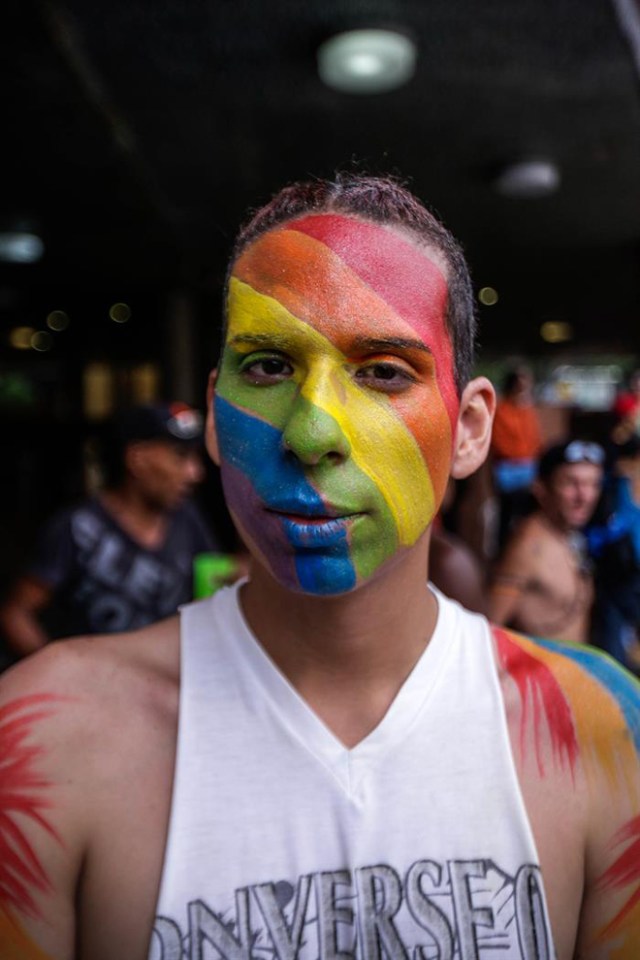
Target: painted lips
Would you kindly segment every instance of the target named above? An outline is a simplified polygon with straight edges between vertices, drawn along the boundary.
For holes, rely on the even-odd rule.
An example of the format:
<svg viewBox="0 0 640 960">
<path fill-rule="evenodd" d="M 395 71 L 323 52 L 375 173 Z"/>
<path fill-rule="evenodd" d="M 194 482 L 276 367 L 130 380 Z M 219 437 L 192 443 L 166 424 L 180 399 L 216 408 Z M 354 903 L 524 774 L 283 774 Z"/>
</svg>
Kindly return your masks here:
<svg viewBox="0 0 640 960">
<path fill-rule="evenodd" d="M 300 506 L 293 510 L 282 510 L 268 507 L 266 512 L 281 518 L 287 538 L 293 547 L 300 549 L 321 549 L 340 544 L 344 544 L 348 529 L 356 520 L 365 514 L 358 512 L 329 511 L 325 514 L 313 514 L 301 511 Z"/>
</svg>

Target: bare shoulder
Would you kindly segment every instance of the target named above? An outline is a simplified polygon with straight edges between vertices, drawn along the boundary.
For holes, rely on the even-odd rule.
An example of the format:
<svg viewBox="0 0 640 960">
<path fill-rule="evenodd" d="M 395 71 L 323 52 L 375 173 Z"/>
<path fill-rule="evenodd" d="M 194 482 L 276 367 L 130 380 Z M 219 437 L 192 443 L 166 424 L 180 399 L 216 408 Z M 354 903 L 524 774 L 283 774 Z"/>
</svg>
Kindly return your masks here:
<svg viewBox="0 0 640 960">
<path fill-rule="evenodd" d="M 518 705 L 519 722 L 537 727 L 531 746 L 538 751 L 537 762 L 540 769 L 554 762 L 571 774 L 574 781 L 579 768 L 587 778 L 606 773 L 611 784 L 623 774 L 622 787 L 627 781 L 626 773 L 637 769 L 640 762 L 640 682 L 607 655 L 589 645 L 529 637 L 494 625 L 492 629 L 500 671 L 500 678 L 507 706 Z M 553 756 L 543 756 L 545 739 Z"/>
<path fill-rule="evenodd" d="M 31 752 L 31 776 L 42 776 L 51 785 L 49 792 L 59 791 L 64 780 L 64 803 L 54 806 L 69 839 L 81 847 L 94 832 L 89 817 L 98 812 L 103 797 L 108 799 L 107 785 L 114 784 L 143 753 L 151 753 L 157 740 L 170 742 L 176 733 L 179 695 L 179 622 L 175 617 L 133 633 L 79 638 L 53 643 L 0 676 L 0 720 L 8 731 L 19 730 L 19 739 L 9 733 L 11 747 L 20 744 Z M 94 790 L 97 806 L 87 813 L 86 798 Z M 84 824 L 88 836 L 81 835 Z"/>
<path fill-rule="evenodd" d="M 551 888 L 560 877 L 556 899 L 563 900 L 562 888 L 579 882 L 575 933 L 564 930 L 567 937 L 575 936 L 577 954 L 582 958 L 608 958 L 615 943 L 619 960 L 633 960 L 640 940 L 640 683 L 606 655 L 584 645 L 528 638 L 496 627 L 493 631 L 516 766 L 541 856 L 547 862 Z M 557 925 L 566 927 L 567 911 Z"/>
<path fill-rule="evenodd" d="M 52 643 L 39 652 L 27 658 L 0 676 L 0 703 L 7 705 L 19 698 L 50 703 L 50 712 L 72 732 L 75 723 L 79 725 L 78 734 L 83 734 L 90 714 L 103 715 L 123 703 L 144 710 L 170 708 L 177 695 L 179 680 L 179 623 L 176 617 L 135 632 L 103 636 L 81 637 Z M 77 709 L 55 710 L 56 704 L 75 704 Z"/>
<path fill-rule="evenodd" d="M 108 863 L 108 850 L 120 833 L 127 835 L 126 809 L 139 817 L 142 806 L 138 793 L 150 792 L 170 778 L 177 717 L 179 682 L 179 630 L 177 618 L 128 635 L 82 638 L 54 643 L 0 676 L 0 750 L 2 778 L 0 793 L 0 926 L 0 956 L 71 957 L 76 939 L 79 878 L 99 873 L 93 864 Z"/>
<path fill-rule="evenodd" d="M 498 571 L 507 568 L 517 567 L 521 572 L 535 565 L 543 554 L 548 542 L 548 536 L 534 514 L 521 520 L 518 524 L 508 540 L 497 566 Z"/>
</svg>

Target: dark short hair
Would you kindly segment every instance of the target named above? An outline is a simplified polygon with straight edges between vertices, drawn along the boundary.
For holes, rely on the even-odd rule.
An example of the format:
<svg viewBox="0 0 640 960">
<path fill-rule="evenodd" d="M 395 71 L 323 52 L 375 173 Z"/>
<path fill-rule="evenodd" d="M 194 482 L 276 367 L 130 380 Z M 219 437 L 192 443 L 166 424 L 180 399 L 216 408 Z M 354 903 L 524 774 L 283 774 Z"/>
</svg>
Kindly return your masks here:
<svg viewBox="0 0 640 960">
<path fill-rule="evenodd" d="M 613 458 L 616 460 L 623 458 L 636 458 L 640 456 L 640 437 L 633 435 L 622 443 L 614 446 L 612 450 Z"/>
<path fill-rule="evenodd" d="M 503 395 L 508 396 L 513 393 L 516 388 L 520 383 L 523 377 L 531 373 L 525 365 L 520 365 L 506 370 L 502 383 L 502 391 Z"/>
<path fill-rule="evenodd" d="M 409 234 L 422 245 L 438 250 L 443 256 L 447 265 L 447 298 L 446 321 L 452 343 L 456 386 L 459 394 L 471 377 L 475 355 L 476 317 L 474 295 L 468 267 L 461 247 L 449 231 L 403 184 L 393 177 L 377 177 L 341 172 L 332 180 L 320 179 L 295 183 L 282 189 L 265 205 L 256 211 L 239 232 L 232 252 L 225 284 L 225 313 L 230 276 L 235 262 L 245 248 L 263 234 L 280 225 L 308 214 L 330 212 L 356 215 L 370 221 L 397 228 Z"/>
<path fill-rule="evenodd" d="M 593 441 L 578 439 L 572 439 L 565 442 L 552 445 L 545 450 L 540 458 L 538 465 L 538 476 L 541 481 L 547 482 L 558 468 L 564 465 L 571 465 L 579 463 L 589 463 L 603 467 L 605 462 L 605 451 L 601 445 Z"/>
</svg>

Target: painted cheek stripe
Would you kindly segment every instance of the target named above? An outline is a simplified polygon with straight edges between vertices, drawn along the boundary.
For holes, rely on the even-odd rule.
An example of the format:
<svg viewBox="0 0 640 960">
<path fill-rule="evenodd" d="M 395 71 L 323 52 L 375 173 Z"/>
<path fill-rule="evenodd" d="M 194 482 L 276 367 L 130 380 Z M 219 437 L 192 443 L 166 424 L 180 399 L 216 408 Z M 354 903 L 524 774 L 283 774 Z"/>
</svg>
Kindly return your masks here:
<svg viewBox="0 0 640 960">
<path fill-rule="evenodd" d="M 301 218 L 287 225 L 289 230 L 302 232 L 320 241 L 336 253 L 351 269 L 428 343 L 434 354 L 438 381 L 453 430 L 455 426 L 459 404 L 453 373 L 453 351 L 445 320 L 447 301 L 447 283 L 440 268 L 422 251 L 391 228 L 338 215 L 324 214 Z"/>
</svg>

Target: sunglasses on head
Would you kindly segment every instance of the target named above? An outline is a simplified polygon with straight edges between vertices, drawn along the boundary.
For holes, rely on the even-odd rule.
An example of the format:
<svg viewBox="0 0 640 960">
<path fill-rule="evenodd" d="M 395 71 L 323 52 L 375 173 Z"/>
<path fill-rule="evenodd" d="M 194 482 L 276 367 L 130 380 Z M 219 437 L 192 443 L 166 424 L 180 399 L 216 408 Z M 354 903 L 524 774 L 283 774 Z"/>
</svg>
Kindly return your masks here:
<svg viewBox="0 0 640 960">
<path fill-rule="evenodd" d="M 594 442 L 576 440 L 569 443 L 564 451 L 564 462 L 569 463 L 588 462 L 593 464 L 600 465 L 604 462 L 605 457 L 605 453 L 602 447 L 598 444 Z"/>
</svg>

